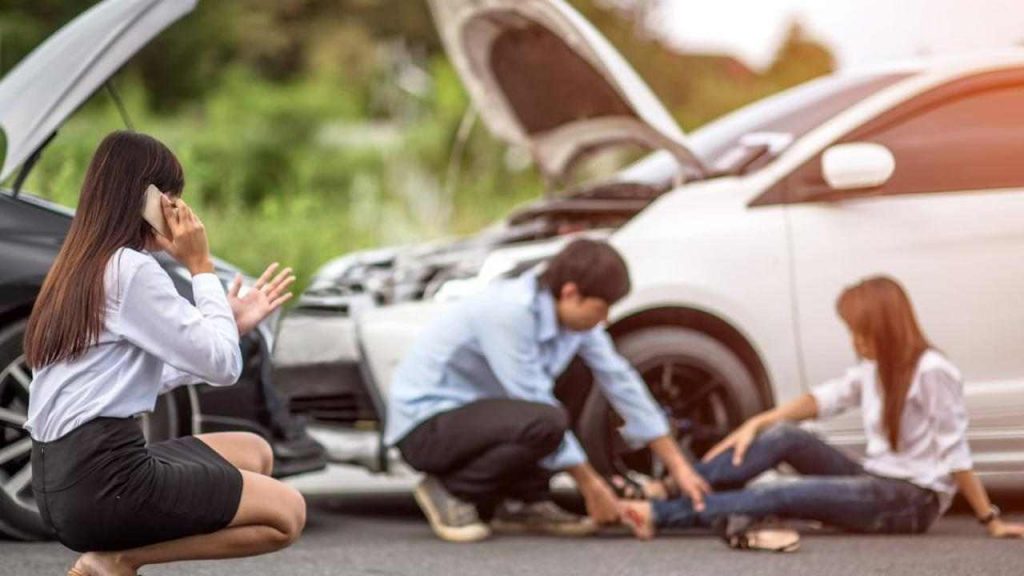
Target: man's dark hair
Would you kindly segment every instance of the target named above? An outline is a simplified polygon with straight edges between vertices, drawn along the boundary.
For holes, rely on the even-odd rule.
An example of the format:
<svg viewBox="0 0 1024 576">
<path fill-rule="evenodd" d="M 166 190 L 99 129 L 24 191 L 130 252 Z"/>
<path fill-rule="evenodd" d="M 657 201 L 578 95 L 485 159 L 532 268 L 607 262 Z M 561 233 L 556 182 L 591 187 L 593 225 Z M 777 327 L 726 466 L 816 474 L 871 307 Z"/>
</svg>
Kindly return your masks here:
<svg viewBox="0 0 1024 576">
<path fill-rule="evenodd" d="M 557 300 L 560 296 L 563 286 L 568 283 L 576 284 L 582 296 L 602 299 L 612 305 L 629 293 L 631 286 L 627 265 L 617 250 L 605 242 L 586 239 L 577 239 L 570 243 L 550 261 L 546 269 L 539 278 L 541 284 L 549 290 Z"/>
</svg>

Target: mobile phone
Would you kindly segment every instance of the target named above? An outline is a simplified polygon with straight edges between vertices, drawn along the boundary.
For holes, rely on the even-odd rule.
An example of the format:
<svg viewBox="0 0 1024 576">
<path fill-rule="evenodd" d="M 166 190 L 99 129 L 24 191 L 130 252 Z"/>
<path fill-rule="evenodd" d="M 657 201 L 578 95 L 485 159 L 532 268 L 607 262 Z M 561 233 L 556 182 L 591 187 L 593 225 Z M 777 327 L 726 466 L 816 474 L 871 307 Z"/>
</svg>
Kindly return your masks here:
<svg viewBox="0 0 1024 576">
<path fill-rule="evenodd" d="M 171 239 L 171 235 L 163 213 L 161 201 L 162 192 L 154 185 L 150 184 L 147 189 L 142 215 L 144 220 L 153 228 L 156 233 L 168 239 Z"/>
</svg>

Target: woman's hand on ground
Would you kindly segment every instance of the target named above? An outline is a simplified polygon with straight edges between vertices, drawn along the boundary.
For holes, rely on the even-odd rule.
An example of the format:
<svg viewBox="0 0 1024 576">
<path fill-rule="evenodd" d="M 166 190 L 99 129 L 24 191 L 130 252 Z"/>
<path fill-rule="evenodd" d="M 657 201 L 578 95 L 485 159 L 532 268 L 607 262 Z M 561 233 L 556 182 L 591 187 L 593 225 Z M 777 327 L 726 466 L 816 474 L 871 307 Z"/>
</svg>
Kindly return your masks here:
<svg viewBox="0 0 1024 576">
<path fill-rule="evenodd" d="M 210 255 L 205 228 L 201 221 L 182 199 L 172 200 L 165 195 L 161 195 L 161 207 L 171 235 L 169 239 L 158 234 L 154 234 L 158 246 L 169 254 L 188 269 L 192 275 L 215 271 Z"/>
<path fill-rule="evenodd" d="M 994 519 L 987 527 L 991 536 L 998 538 L 1024 538 L 1024 524 L 1005 522 L 999 519 Z"/>
<path fill-rule="evenodd" d="M 264 319 L 271 314 L 292 297 L 292 293 L 287 290 L 296 278 L 292 273 L 292 268 L 286 268 L 274 275 L 278 267 L 278 262 L 270 265 L 252 287 L 240 296 L 241 288 L 241 274 L 236 276 L 229 289 L 227 295 L 240 335 L 244 335 L 253 329 Z"/>
<path fill-rule="evenodd" d="M 760 428 L 760 424 L 755 418 L 751 418 L 708 451 L 705 455 L 702 460 L 707 462 L 730 449 L 734 449 L 732 461 L 734 466 L 739 466 L 742 462 L 749 447 L 757 437 Z"/>
</svg>

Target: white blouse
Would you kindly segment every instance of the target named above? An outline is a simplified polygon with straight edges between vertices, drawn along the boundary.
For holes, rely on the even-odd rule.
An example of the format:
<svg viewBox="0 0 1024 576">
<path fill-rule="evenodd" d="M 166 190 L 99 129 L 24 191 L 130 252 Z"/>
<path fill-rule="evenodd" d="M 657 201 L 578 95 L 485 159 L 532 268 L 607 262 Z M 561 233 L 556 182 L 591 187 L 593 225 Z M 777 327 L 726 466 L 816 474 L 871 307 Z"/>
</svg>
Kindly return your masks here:
<svg viewBox="0 0 1024 576">
<path fill-rule="evenodd" d="M 36 441 L 54 441 L 97 417 L 129 417 L 153 410 L 158 394 L 177 386 L 199 382 L 225 386 L 235 383 L 240 376 L 242 363 L 237 327 L 222 284 L 213 273 L 197 274 L 192 279 L 195 307 L 177 292 L 171 279 L 150 254 L 122 247 L 110 258 L 104 277 L 106 296 L 103 325 L 98 341 L 76 360 L 57 362 L 37 370 L 31 385 L 28 418 L 25 427 Z"/>
<path fill-rule="evenodd" d="M 864 361 L 849 370 L 843 377 L 828 381 L 812 390 L 818 408 L 819 418 L 828 418 L 852 407 L 860 407 L 867 441 L 866 454 L 863 465 L 867 472 L 881 476 L 905 480 L 921 487 L 935 491 L 939 495 L 942 512 L 948 508 L 956 492 L 952 472 L 972 469 L 972 461 L 966 435 L 968 420 L 964 402 L 962 376 L 955 366 L 937 351 L 929 350 L 920 357 L 905 404 L 900 425 L 899 450 L 895 452 L 890 447 L 884 424 L 884 400 L 877 379 L 877 368 L 874 362 Z"/>
</svg>

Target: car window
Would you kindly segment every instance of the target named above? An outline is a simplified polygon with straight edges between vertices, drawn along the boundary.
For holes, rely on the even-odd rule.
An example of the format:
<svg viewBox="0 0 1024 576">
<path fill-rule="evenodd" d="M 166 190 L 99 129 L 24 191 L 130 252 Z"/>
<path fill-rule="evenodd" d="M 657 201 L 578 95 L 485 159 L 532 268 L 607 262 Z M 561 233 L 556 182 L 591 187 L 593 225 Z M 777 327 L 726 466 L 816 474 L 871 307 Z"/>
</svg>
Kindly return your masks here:
<svg viewBox="0 0 1024 576">
<path fill-rule="evenodd" d="M 885 73 L 845 74 L 831 75 L 805 83 L 748 105 L 700 127 L 687 135 L 688 145 L 706 166 L 716 169 L 729 160 L 751 135 L 784 136 L 788 142 L 792 142 L 854 104 L 911 75 L 907 73 Z M 669 152 L 659 151 L 650 154 L 622 171 L 618 179 L 650 183 L 668 183 L 679 176 L 680 165 Z"/>
<path fill-rule="evenodd" d="M 982 190 L 1024 186 L 1024 84 L 975 93 L 922 112 L 904 121 L 863 139 L 887 146 L 896 158 L 896 169 L 891 180 L 879 191 L 884 194 L 903 194 L 967 190 Z"/>
<path fill-rule="evenodd" d="M 840 142 L 870 142 L 886 146 L 895 156 L 895 171 L 889 181 L 881 187 L 870 191 L 856 190 L 819 196 L 829 191 L 821 172 L 821 154 L 817 155 L 788 179 L 790 201 L 818 199 L 836 200 L 866 195 L 894 195 L 987 190 L 1024 187 L 1024 71 L 1010 73 L 1004 72 L 979 76 L 930 91 L 843 138 Z"/>
<path fill-rule="evenodd" d="M 848 108 L 900 80 L 907 78 L 910 73 L 841 74 L 828 76 L 811 81 L 751 104 L 709 123 L 688 135 L 689 144 L 706 165 L 714 167 L 744 142 L 745 137 L 752 134 L 765 133 L 790 136 L 790 141 L 794 141 Z"/>
</svg>

